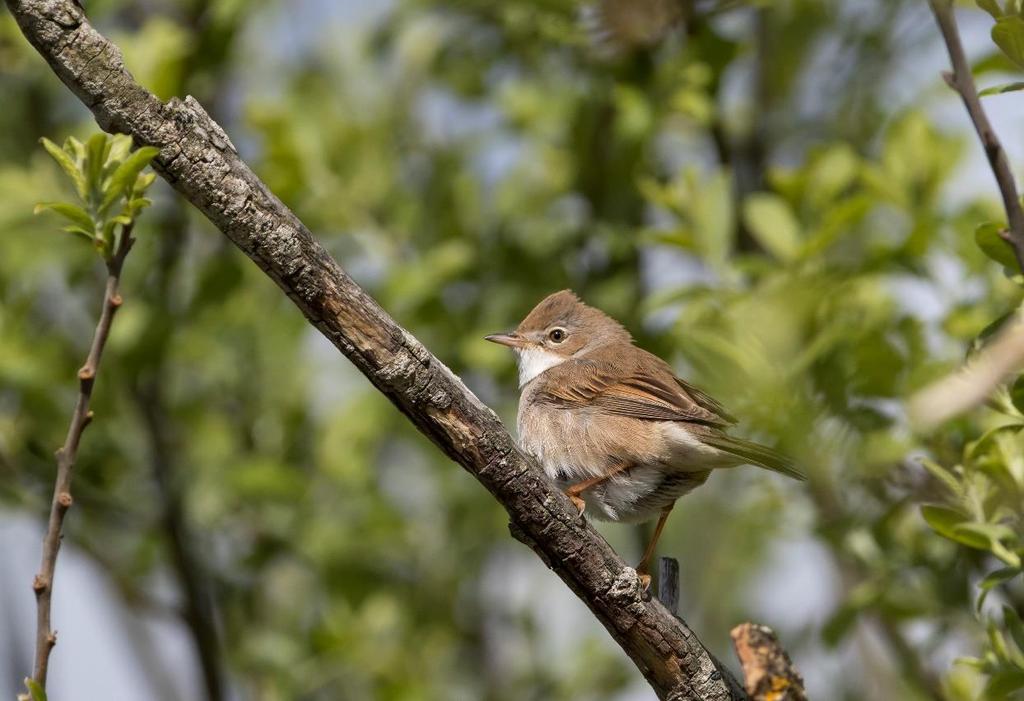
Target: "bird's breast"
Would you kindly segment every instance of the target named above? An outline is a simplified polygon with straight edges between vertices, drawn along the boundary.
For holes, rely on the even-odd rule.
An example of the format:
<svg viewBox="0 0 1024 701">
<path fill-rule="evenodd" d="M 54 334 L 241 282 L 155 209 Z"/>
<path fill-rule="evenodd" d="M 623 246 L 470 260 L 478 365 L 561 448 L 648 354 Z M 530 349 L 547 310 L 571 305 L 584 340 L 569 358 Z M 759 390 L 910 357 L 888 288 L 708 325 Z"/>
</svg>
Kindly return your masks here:
<svg viewBox="0 0 1024 701">
<path fill-rule="evenodd" d="M 645 421 L 584 409 L 568 409 L 530 400 L 524 392 L 517 418 L 520 447 L 540 463 L 549 479 L 561 488 L 610 473 L 618 466 L 626 464 L 630 469 L 618 473 L 607 481 L 583 492 L 588 512 L 597 518 L 619 521 L 641 521 L 656 517 L 661 510 L 705 480 L 709 469 L 720 466 L 696 437 L 686 433 L 683 425 L 673 422 Z"/>
<path fill-rule="evenodd" d="M 536 459 L 543 467 L 549 478 L 560 483 L 572 483 L 603 474 L 607 463 L 606 456 L 601 455 L 593 436 L 593 428 L 588 420 L 574 412 L 536 403 L 522 402 L 518 417 L 518 432 L 522 449 Z"/>
</svg>

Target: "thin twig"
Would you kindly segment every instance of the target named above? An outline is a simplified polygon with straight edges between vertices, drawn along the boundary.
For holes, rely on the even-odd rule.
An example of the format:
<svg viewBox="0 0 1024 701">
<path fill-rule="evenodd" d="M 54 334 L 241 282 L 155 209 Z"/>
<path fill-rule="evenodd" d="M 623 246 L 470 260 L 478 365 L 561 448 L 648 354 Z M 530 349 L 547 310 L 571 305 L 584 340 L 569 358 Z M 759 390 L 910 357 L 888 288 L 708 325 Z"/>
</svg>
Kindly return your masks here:
<svg viewBox="0 0 1024 701">
<path fill-rule="evenodd" d="M 998 337 L 962 368 L 916 393 L 910 402 L 910 415 L 918 430 L 927 430 L 952 417 L 978 405 L 1024 364 L 1024 333 L 1019 322 L 1004 329 Z M 1009 228 L 999 233 L 1013 249 L 1020 270 L 1024 272 L 1024 214 L 1005 152 L 982 107 L 958 31 L 953 6 L 949 0 L 928 0 L 951 57 L 953 72 L 942 74 L 947 83 L 960 94 L 981 141 L 1002 195 Z"/>
<path fill-rule="evenodd" d="M 121 272 L 124 261 L 133 244 L 131 224 L 123 229 L 115 250 L 107 261 L 108 274 L 105 288 L 103 306 L 86 362 L 78 372 L 79 392 L 64 444 L 57 452 L 57 473 L 47 529 L 44 537 L 40 570 L 32 581 L 37 603 L 37 630 L 33 680 L 45 689 L 50 654 L 56 643 L 57 637 L 51 626 L 51 603 L 56 562 L 62 538 L 62 527 L 65 516 L 73 501 L 71 494 L 71 479 L 79 445 L 84 431 L 94 416 L 89 407 L 93 388 L 104 348 L 108 339 L 114 315 L 122 303 L 119 288 Z"/>
<path fill-rule="evenodd" d="M 950 86 L 960 94 L 984 149 L 1002 196 L 1007 216 L 1008 229 L 1001 233 L 1012 248 L 1020 268 L 1024 272 L 1024 210 L 1021 205 L 1016 185 L 1004 150 L 982 106 L 965 53 L 957 26 L 952 0 L 929 0 L 949 53 L 953 69 L 952 73 L 943 73 L 943 77 Z"/>
</svg>

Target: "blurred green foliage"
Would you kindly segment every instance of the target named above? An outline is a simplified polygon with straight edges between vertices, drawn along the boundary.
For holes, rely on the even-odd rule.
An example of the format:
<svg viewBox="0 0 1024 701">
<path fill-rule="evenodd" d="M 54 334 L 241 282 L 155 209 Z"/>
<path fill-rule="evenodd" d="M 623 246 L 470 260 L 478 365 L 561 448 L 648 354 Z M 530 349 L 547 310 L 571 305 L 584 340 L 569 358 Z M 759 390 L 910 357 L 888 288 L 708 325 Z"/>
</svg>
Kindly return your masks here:
<svg viewBox="0 0 1024 701">
<path fill-rule="evenodd" d="M 1021 686 L 1022 420 L 1016 391 L 926 437 L 910 432 L 901 400 L 952 368 L 993 321 L 1017 309 L 1022 297 L 985 225 L 1004 219 L 994 196 L 975 199 L 956 189 L 973 136 L 940 128 L 932 116 L 940 81 L 920 75 L 917 90 L 893 76 L 938 41 L 926 3 L 908 0 L 685 3 L 682 14 L 650 4 L 643 21 L 623 28 L 620 3 L 524 2 L 405 0 L 356 13 L 356 4 L 97 0 L 89 15 L 119 43 L 136 78 L 163 97 L 193 93 L 222 124 L 259 174 L 391 313 L 508 418 L 515 412 L 512 358 L 480 337 L 515 324 L 541 295 L 568 286 L 626 323 L 641 342 L 724 402 L 750 433 L 793 454 L 812 476 L 806 487 L 747 470 L 718 475 L 676 509 L 661 549 L 683 560 L 683 616 L 724 659 L 729 627 L 749 617 L 776 627 L 820 699 L 1003 699 Z M 543 567 L 508 538 L 501 511 L 472 480 L 445 460 L 314 332 L 274 286 L 161 183 L 128 268 L 94 421 L 81 448 L 67 538 L 97 561 L 137 616 L 180 610 L 213 681 L 254 699 L 613 699 L 638 686 L 637 671 Z M 0 496 L 6 509 L 43 514 L 52 482 L 52 457 L 73 398 L 73 374 L 90 334 L 100 269 L 31 213 L 39 199 L 65 199 L 59 173 L 35 141 L 94 132 L 87 115 L 0 13 L 0 192 Z M 1015 69 L 995 43 L 976 63 L 980 82 Z M 640 531 L 613 525 L 601 528 L 628 559 L 639 554 Z M 168 576 L 178 585 L 170 602 L 153 593 Z"/>
</svg>

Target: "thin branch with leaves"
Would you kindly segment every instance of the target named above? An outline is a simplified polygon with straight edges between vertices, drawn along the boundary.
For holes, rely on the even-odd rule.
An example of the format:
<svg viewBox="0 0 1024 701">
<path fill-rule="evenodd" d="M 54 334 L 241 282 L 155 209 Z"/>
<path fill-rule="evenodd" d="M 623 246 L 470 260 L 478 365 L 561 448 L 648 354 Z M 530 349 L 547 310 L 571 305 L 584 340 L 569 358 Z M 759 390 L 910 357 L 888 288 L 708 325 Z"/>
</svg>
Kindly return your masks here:
<svg viewBox="0 0 1024 701">
<path fill-rule="evenodd" d="M 1011 246 L 1019 269 L 1024 272 L 1024 209 L 1021 204 L 1018 191 L 1005 151 L 982 106 L 958 29 L 952 0 L 928 0 L 941 32 L 949 54 L 953 70 L 943 74 L 944 79 L 960 95 L 980 140 L 1000 190 L 1007 216 L 1007 226 L 994 232 Z M 1003 10 L 995 0 L 978 3 L 997 18 L 997 27 Z"/>
<path fill-rule="evenodd" d="M 33 581 L 37 605 L 37 625 L 33 677 L 25 682 L 31 699 L 44 698 L 50 653 L 57 642 L 51 619 L 51 606 L 55 572 L 65 516 L 73 501 L 71 490 L 72 475 L 83 433 L 92 420 L 91 399 L 103 352 L 107 344 L 115 314 L 122 304 L 120 284 L 124 263 L 134 244 L 133 230 L 138 213 L 151 203 L 144 195 L 156 175 L 140 173 L 159 151 L 146 146 L 131 153 L 131 138 L 120 136 L 111 138 L 104 134 L 96 134 L 85 144 L 70 137 L 62 148 L 44 138 L 43 145 L 74 183 L 79 203 L 49 202 L 37 206 L 36 213 L 50 210 L 70 221 L 63 230 L 88 241 L 103 259 L 107 272 L 102 308 L 86 360 L 78 372 L 79 391 L 64 443 L 56 452 L 57 472 L 46 532 L 44 536 L 40 568 Z"/>
</svg>

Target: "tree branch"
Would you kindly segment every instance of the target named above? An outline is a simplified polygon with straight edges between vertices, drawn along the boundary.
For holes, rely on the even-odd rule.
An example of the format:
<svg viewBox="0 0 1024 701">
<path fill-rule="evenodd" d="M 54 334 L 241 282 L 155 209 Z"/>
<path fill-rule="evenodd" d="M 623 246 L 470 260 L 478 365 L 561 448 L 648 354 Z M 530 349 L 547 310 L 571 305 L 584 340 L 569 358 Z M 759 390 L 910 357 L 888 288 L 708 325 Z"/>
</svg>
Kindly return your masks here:
<svg viewBox="0 0 1024 701">
<path fill-rule="evenodd" d="M 781 646 L 776 635 L 770 628 L 750 623 L 744 623 L 734 628 L 730 633 L 744 672 L 746 689 L 753 701 L 807 701 L 803 679 L 793 666 L 789 656 Z"/>
<path fill-rule="evenodd" d="M 107 262 L 108 272 L 102 310 L 85 364 L 78 372 L 79 393 L 64 443 L 56 452 L 57 472 L 47 529 L 44 537 L 40 571 L 34 576 L 33 585 L 37 603 L 37 624 L 33 680 L 45 689 L 50 653 L 58 640 L 51 626 L 51 605 L 55 568 L 62 537 L 62 526 L 67 511 L 72 504 L 71 487 L 72 473 L 82 435 L 94 416 L 89 408 L 92 391 L 103 351 L 107 341 L 115 313 L 122 303 L 119 291 L 120 276 L 123 264 L 133 242 L 130 224 L 123 229 L 116 250 Z"/>
<path fill-rule="evenodd" d="M 1020 268 L 1024 272 L 1024 210 L 1021 205 L 1014 178 L 1011 172 L 1005 152 L 982 107 L 958 30 L 952 0 L 928 0 L 938 24 L 950 56 L 953 72 L 942 74 L 947 83 L 959 93 L 979 137 L 1000 190 L 1007 216 L 1008 230 L 1001 233 L 1012 248 Z"/>
<path fill-rule="evenodd" d="M 383 311 L 318 244 L 303 224 L 276 198 L 239 157 L 225 133 L 192 97 L 163 103 L 135 82 L 124 66 L 120 50 L 93 29 L 72 0 L 6 0 L 22 31 L 61 79 L 90 108 L 102 129 L 131 134 L 137 143 L 158 146 L 162 152 L 154 163 L 158 172 L 273 279 L 311 322 L 440 449 L 476 477 L 508 511 L 513 532 L 539 555 L 590 608 L 663 699 L 746 699 L 732 675 L 703 647 L 690 629 L 644 591 L 634 570 L 626 566 L 599 534 L 577 516 L 574 508 L 519 451 L 495 414 L 478 400 L 453 373 Z"/>
</svg>

